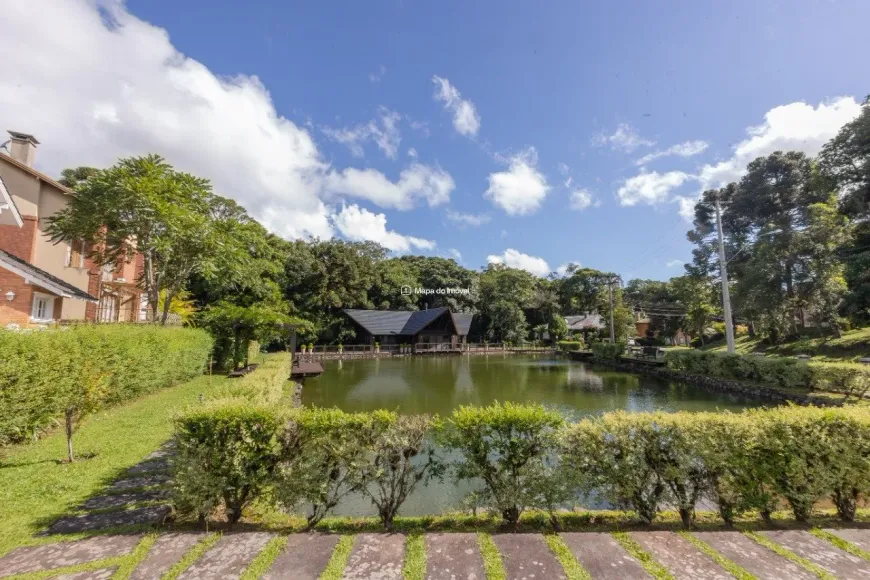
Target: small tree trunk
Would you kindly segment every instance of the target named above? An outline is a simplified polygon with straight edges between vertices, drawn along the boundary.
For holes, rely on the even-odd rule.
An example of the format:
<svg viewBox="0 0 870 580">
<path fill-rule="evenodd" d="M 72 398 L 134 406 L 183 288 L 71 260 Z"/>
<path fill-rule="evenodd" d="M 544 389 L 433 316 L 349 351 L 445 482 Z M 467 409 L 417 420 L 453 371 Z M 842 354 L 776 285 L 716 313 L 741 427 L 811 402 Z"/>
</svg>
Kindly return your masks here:
<svg viewBox="0 0 870 580">
<path fill-rule="evenodd" d="M 760 510 L 760 515 L 763 521 L 768 525 L 772 525 L 772 514 L 771 509 L 765 508 Z"/>
<path fill-rule="evenodd" d="M 688 506 L 690 507 L 680 507 L 679 512 L 683 526 L 687 529 L 691 529 L 693 527 L 695 516 L 695 511 L 694 507 Z"/>
<path fill-rule="evenodd" d="M 748 328 L 748 334 L 750 338 L 754 338 L 756 337 L 756 333 L 755 326 L 753 321 L 749 321 Z"/>
<path fill-rule="evenodd" d="M 858 494 L 858 490 L 854 489 L 844 492 L 838 489 L 834 491 L 833 499 L 839 516 L 843 521 L 850 522 L 854 521 Z"/>
<path fill-rule="evenodd" d="M 67 440 L 68 461 L 71 463 L 74 462 L 74 457 L 72 439 L 74 428 L 74 411 L 69 408 L 65 410 L 65 432 Z"/>
</svg>

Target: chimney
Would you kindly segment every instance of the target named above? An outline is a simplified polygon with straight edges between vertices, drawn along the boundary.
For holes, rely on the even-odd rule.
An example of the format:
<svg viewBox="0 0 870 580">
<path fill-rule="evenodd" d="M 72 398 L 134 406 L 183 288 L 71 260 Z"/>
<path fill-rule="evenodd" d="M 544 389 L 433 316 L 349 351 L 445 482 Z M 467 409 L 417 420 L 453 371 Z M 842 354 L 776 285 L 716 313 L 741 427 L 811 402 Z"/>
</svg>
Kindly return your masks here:
<svg viewBox="0 0 870 580">
<path fill-rule="evenodd" d="M 13 131 L 7 131 L 11 137 L 9 151 L 10 156 L 14 159 L 30 167 L 33 167 L 36 147 L 39 145 L 39 141 L 32 135 Z"/>
</svg>

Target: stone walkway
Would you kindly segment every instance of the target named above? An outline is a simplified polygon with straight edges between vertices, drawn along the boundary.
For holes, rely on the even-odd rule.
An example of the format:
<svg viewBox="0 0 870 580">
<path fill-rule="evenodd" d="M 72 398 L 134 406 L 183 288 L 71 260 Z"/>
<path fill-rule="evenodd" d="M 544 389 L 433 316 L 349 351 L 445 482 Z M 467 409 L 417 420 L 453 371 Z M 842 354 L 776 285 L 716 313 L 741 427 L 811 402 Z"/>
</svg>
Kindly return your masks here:
<svg viewBox="0 0 870 580">
<path fill-rule="evenodd" d="M 141 462 L 128 469 L 125 474 L 106 488 L 102 494 L 88 499 L 75 509 L 73 514 L 65 516 L 55 521 L 45 530 L 44 535 L 97 531 L 129 525 L 147 525 L 160 524 L 171 510 L 165 503 L 168 493 L 166 487 L 169 482 L 169 458 L 172 452 L 171 444 L 166 444 L 158 450 L 152 453 Z"/>
<path fill-rule="evenodd" d="M 147 552 L 135 550 L 145 536 L 141 534 L 101 536 L 76 541 L 20 548 L 0 558 L 0 578 L 37 573 L 40 577 L 85 580 L 113 578 L 117 570 L 133 567 L 132 580 L 159 579 L 172 570 L 172 576 L 186 580 L 239 579 L 258 557 L 263 579 L 317 580 L 334 557 L 347 560 L 332 563 L 344 567 L 343 579 L 393 580 L 402 578 L 406 539 L 402 534 L 361 533 L 354 537 L 350 554 L 336 551 L 341 536 L 326 534 L 293 534 L 284 538 L 267 532 L 227 533 L 218 538 L 212 534 L 189 532 L 170 532 L 160 535 Z M 658 532 L 630 532 L 629 537 L 647 553 L 640 560 L 630 553 L 619 538 L 606 533 L 562 533 L 557 539 L 594 580 L 618 580 L 651 577 L 641 560 L 653 559 L 678 580 L 732 578 L 732 574 L 680 533 Z M 755 578 L 767 580 L 788 580 L 817 578 L 814 573 L 797 562 L 809 561 L 838 579 L 870 579 L 870 562 L 806 531 L 789 530 L 761 532 L 767 538 L 800 558 L 787 559 L 738 531 L 697 532 L 692 535 Z M 434 533 L 425 535 L 426 578 L 441 580 L 483 580 L 487 577 L 476 533 Z M 562 563 L 543 535 L 531 534 L 493 534 L 507 580 L 552 580 L 568 577 Z M 853 544 L 858 549 L 870 548 L 870 529 L 826 530 Z M 187 553 L 196 556 L 187 558 L 185 570 L 177 569 Z"/>
</svg>

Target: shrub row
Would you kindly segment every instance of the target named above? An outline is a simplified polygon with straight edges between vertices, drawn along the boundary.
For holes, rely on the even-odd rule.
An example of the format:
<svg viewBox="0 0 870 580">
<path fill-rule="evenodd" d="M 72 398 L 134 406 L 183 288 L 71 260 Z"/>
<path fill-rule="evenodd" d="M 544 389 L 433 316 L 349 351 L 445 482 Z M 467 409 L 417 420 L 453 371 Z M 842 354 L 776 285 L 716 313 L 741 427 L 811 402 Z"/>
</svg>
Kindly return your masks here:
<svg viewBox="0 0 870 580">
<path fill-rule="evenodd" d="M 696 504 L 704 497 L 714 501 L 724 522 L 731 523 L 738 514 L 755 511 L 768 520 L 773 509 L 786 501 L 799 521 L 807 519 L 818 500 L 831 499 L 843 520 L 854 519 L 856 504 L 870 492 L 870 410 L 789 407 L 733 413 L 613 413 L 567 425 L 561 415 L 538 405 L 497 404 L 487 407 L 461 407 L 445 418 L 398 416 L 391 412 L 356 413 L 319 409 L 284 410 L 275 406 L 254 405 L 238 398 L 211 402 L 178 418 L 179 453 L 176 480 L 179 509 L 205 517 L 221 507 L 233 522 L 256 497 L 287 510 L 309 505 L 308 520 L 312 527 L 350 493 L 362 494 L 372 501 L 387 528 L 414 487 L 449 471 L 455 479 L 474 483 L 473 503 L 500 514 L 507 525 L 516 525 L 524 509 L 534 508 L 548 511 L 557 525 L 556 511 L 585 497 L 599 498 L 636 513 L 643 521 L 652 522 L 663 506 L 677 506 L 686 527 L 693 525 Z M 446 453 L 440 458 L 428 441 L 435 440 Z"/>
<path fill-rule="evenodd" d="M 853 364 L 812 362 L 786 358 L 750 356 L 694 350 L 669 351 L 666 356 L 666 364 L 671 369 L 689 373 L 738 380 L 743 380 L 788 388 L 802 388 L 838 392 L 861 397 L 870 389 L 870 369 Z"/>
<path fill-rule="evenodd" d="M 269 405 L 280 403 L 286 394 L 285 387 L 289 378 L 291 357 L 290 353 L 278 353 L 265 358 L 255 371 L 244 376 L 227 382 L 209 394 L 209 400 L 230 399 L 240 399 L 255 404 Z"/>
<path fill-rule="evenodd" d="M 585 343 L 581 340 L 564 340 L 558 342 L 557 345 L 558 349 L 564 352 L 571 351 L 577 351 L 585 349 Z"/>
<path fill-rule="evenodd" d="M 626 344 L 618 342 L 614 343 L 604 342 L 599 342 L 597 343 L 593 343 L 590 347 L 595 358 L 616 360 L 625 352 Z"/>
<path fill-rule="evenodd" d="M 180 381 L 187 380 L 202 373 L 212 346 L 211 338 L 204 331 L 181 328 L 168 328 L 149 325 L 82 325 L 36 332 L 19 332 L 0 330 L 0 445 L 34 438 L 64 415 L 78 419 L 90 410 L 127 401 Z"/>
</svg>

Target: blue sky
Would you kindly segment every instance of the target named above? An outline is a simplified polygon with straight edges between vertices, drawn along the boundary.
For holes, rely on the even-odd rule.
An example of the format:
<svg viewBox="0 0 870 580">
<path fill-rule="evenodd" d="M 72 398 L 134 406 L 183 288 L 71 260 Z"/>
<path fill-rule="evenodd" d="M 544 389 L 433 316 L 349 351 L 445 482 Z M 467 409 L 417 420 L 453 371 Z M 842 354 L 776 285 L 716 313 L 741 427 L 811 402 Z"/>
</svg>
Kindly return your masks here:
<svg viewBox="0 0 870 580">
<path fill-rule="evenodd" d="M 690 225 L 680 213 L 701 190 L 738 177 L 750 158 L 784 147 L 813 152 L 855 114 L 870 85 L 865 42 L 870 3 L 863 1 L 791 1 L 660 2 L 314 2 L 310 3 L 131 0 L 126 3 L 44 0 L 45 7 L 0 7 L 0 33 L 32 45 L 31 62 L 0 64 L 3 81 L 13 96 L 0 97 L 2 126 L 32 132 L 43 142 L 37 161 L 50 172 L 72 164 L 109 163 L 118 155 L 158 151 L 178 166 L 212 178 L 218 192 L 238 199 L 270 228 L 288 237 L 333 234 L 352 239 L 375 239 L 397 250 L 460 257 L 464 265 L 477 268 L 496 258 L 541 274 L 571 261 L 633 277 L 666 278 L 681 273 L 680 262 L 691 257 L 685 234 Z M 63 104 L 32 94 L 51 91 L 62 78 L 67 95 Z M 84 138 L 99 145 L 82 148 Z"/>
</svg>

